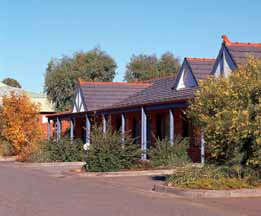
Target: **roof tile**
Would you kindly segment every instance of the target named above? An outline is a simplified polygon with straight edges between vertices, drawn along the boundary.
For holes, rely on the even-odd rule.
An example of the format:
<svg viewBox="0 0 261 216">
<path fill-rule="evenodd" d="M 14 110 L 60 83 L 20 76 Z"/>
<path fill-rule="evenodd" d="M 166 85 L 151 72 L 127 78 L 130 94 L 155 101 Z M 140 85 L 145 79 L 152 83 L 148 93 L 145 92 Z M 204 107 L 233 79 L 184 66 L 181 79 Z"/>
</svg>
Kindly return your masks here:
<svg viewBox="0 0 261 216">
<path fill-rule="evenodd" d="M 88 111 L 92 111 L 101 109 L 107 107 L 111 106 L 127 98 L 131 95 L 133 95 L 138 92 L 152 85 L 151 83 L 117 83 L 118 82 L 113 83 L 109 82 L 81 82 L 80 85 L 87 108 Z"/>
<path fill-rule="evenodd" d="M 206 80 L 211 72 L 214 64 L 215 63 L 215 59 L 213 58 L 186 58 L 186 59 L 190 66 L 193 73 L 197 80 Z"/>
</svg>

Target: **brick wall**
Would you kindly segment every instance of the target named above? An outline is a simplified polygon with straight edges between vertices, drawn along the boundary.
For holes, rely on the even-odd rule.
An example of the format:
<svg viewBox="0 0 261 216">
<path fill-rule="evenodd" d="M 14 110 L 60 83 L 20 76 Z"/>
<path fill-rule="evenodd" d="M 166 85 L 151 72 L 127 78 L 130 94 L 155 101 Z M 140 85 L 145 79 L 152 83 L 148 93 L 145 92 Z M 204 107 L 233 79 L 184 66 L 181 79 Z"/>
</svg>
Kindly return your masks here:
<svg viewBox="0 0 261 216">
<path fill-rule="evenodd" d="M 41 130 L 43 139 L 47 139 L 48 137 L 48 121 L 45 114 L 40 113 L 38 117 L 39 121 L 39 126 Z M 62 135 L 65 136 L 66 134 L 66 133 L 70 127 L 70 125 L 69 121 L 62 120 Z M 50 124 L 51 130 L 51 137 L 57 136 L 56 135 L 55 126 L 56 128 L 56 126 L 52 120 Z"/>
</svg>

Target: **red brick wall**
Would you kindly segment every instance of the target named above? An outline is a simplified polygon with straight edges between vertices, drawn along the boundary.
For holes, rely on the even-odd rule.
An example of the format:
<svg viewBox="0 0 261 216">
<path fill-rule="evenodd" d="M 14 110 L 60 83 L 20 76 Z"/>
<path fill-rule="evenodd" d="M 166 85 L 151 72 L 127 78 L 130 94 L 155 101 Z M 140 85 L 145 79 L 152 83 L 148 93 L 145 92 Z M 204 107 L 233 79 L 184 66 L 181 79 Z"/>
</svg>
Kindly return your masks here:
<svg viewBox="0 0 261 216">
<path fill-rule="evenodd" d="M 136 118 L 140 129 L 141 127 L 141 113 L 139 112 L 130 113 L 132 112 L 128 113 L 126 113 L 125 118 L 126 130 L 130 135 L 131 137 L 133 133 L 133 127 L 134 127 L 133 123 L 133 119 Z M 140 145 L 141 142 L 141 139 L 138 139 L 137 141 Z M 139 135 L 138 133 L 139 138 L 142 138 L 140 137 L 141 133 L 139 129 Z"/>
<path fill-rule="evenodd" d="M 84 134 L 85 124 L 85 119 L 83 118 L 75 118 L 74 133 L 74 137 L 77 139 L 83 138 Z"/>
<path fill-rule="evenodd" d="M 201 142 L 200 137 L 200 128 L 193 126 L 190 122 L 190 143 L 188 151 L 188 153 L 193 162 L 200 162 L 200 146 Z"/>
<path fill-rule="evenodd" d="M 182 110 L 178 109 L 174 109 L 176 110 L 173 110 L 174 114 L 174 120 L 175 122 L 174 127 L 175 135 L 178 136 L 176 135 L 182 136 L 183 134 L 183 127 L 182 114 Z"/>
<path fill-rule="evenodd" d="M 38 118 L 39 120 L 39 126 L 41 130 L 42 134 L 42 139 L 47 139 L 48 137 L 48 124 L 46 116 L 46 114 L 39 114 Z M 63 120 L 62 123 L 62 135 L 64 136 L 70 127 L 70 123 L 67 121 Z M 55 127 L 56 127 L 53 121 L 52 120 L 50 124 L 51 130 L 51 137 L 57 136 L 56 135 L 55 129 L 56 131 Z"/>
<path fill-rule="evenodd" d="M 42 133 L 42 137 L 43 139 L 47 139 L 48 137 L 48 124 L 47 120 L 45 116 L 45 114 L 39 114 L 38 119 L 39 123 L 39 127 L 40 127 Z M 51 124 L 51 135 L 53 131 L 53 126 Z"/>
</svg>

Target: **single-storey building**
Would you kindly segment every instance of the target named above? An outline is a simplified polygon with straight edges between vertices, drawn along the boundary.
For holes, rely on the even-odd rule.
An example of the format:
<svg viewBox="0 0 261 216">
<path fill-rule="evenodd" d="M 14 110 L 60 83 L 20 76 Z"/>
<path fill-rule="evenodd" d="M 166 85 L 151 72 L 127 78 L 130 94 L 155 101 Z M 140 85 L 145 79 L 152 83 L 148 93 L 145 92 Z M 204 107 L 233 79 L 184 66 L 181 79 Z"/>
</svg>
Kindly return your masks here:
<svg viewBox="0 0 261 216">
<path fill-rule="evenodd" d="M 200 129 L 187 119 L 184 113 L 189 104 L 189 100 L 193 99 L 194 92 L 198 89 L 199 80 L 206 80 L 211 75 L 218 76 L 222 75 L 227 76 L 240 65 L 246 63 L 248 57 L 251 55 L 255 57 L 261 57 L 261 44 L 232 42 L 226 36 L 222 36 L 223 41 L 220 49 L 217 58 L 185 58 L 179 71 L 177 76 L 169 76 L 143 82 L 132 83 L 120 82 L 90 82 L 80 81 L 75 91 L 75 96 L 72 112 L 57 113 L 48 115 L 49 129 L 48 136 L 50 140 L 51 132 L 51 122 L 56 122 L 56 139 L 61 139 L 61 121 L 68 120 L 71 128 L 70 133 L 71 139 L 78 138 L 82 138 L 86 143 L 90 144 L 90 139 L 91 129 L 94 122 L 100 121 L 103 126 L 104 133 L 106 133 L 106 128 L 109 121 L 113 129 L 118 130 L 123 134 L 129 131 L 134 139 L 136 144 L 140 145 L 141 149 L 145 151 L 155 144 L 154 137 L 164 138 L 168 137 L 172 145 L 177 134 L 184 137 L 189 137 L 190 143 L 188 150 L 189 155 L 193 161 L 204 161 L 204 136 Z M 143 154 L 141 159 L 146 160 L 148 155 Z"/>
</svg>

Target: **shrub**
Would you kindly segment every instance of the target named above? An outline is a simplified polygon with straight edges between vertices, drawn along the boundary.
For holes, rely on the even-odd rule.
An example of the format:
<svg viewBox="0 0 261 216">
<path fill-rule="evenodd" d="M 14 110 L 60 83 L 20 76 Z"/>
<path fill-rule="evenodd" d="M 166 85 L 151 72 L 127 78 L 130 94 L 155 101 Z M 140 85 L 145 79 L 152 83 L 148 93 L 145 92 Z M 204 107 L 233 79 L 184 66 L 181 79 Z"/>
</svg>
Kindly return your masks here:
<svg viewBox="0 0 261 216">
<path fill-rule="evenodd" d="M 0 138 L 0 156 L 11 156 L 15 154 L 13 147 L 11 143 L 6 141 L 4 138 Z"/>
<path fill-rule="evenodd" d="M 261 62 L 254 59 L 250 58 L 246 66 L 240 68 L 235 71 L 227 78 L 222 76 L 217 78 L 213 77 L 209 78 L 206 82 L 201 83 L 199 90 L 195 93 L 195 97 L 190 106 L 187 112 L 192 121 L 203 129 L 205 138 L 206 146 L 208 150 L 210 161 L 221 164 L 227 164 L 231 165 L 236 164 L 246 165 L 255 169 L 261 169 L 261 83 Z"/>
<path fill-rule="evenodd" d="M 49 142 L 50 141 L 42 141 L 39 146 L 38 151 L 34 152 L 30 157 L 29 160 L 34 161 L 41 162 L 56 161 L 65 162 L 82 161 L 84 156 L 83 143 L 81 140 L 74 140 L 71 144 L 71 140 L 67 138 L 62 138 L 57 144 L 57 142 L 53 140 Z"/>
<path fill-rule="evenodd" d="M 247 170 L 241 169 L 239 173 L 238 167 L 225 167 L 221 166 L 217 167 L 212 165 L 206 165 L 203 167 L 198 167 L 192 166 L 180 168 L 177 168 L 176 172 L 168 179 L 167 184 L 170 186 L 185 188 L 198 189 L 235 189 L 246 188 L 261 187 L 261 175 L 251 169 L 252 170 Z"/>
<path fill-rule="evenodd" d="M 37 143 L 39 142 L 41 135 L 41 131 L 39 126 L 38 113 L 39 113 L 38 106 L 35 104 L 31 103 L 30 99 L 25 95 L 17 95 L 12 93 L 10 97 L 3 97 L 3 102 L 0 113 L 0 135 L 6 143 L 5 147 L 7 147 L 16 155 L 18 160 L 23 161 L 29 157 L 32 152 L 36 150 Z M 8 145 L 11 144 L 11 147 Z"/>
<path fill-rule="evenodd" d="M 96 127 L 92 130 L 91 137 L 91 144 L 87 152 L 86 163 L 86 169 L 90 171 L 104 172 L 109 171 L 117 171 L 123 169 L 128 169 L 134 165 L 141 157 L 141 151 L 139 145 L 133 144 L 133 140 L 127 135 L 125 135 L 124 140 L 124 144 L 123 146 L 121 133 L 117 131 L 113 131 L 109 126 L 107 129 L 106 134 L 103 134 L 101 127 Z"/>
<path fill-rule="evenodd" d="M 150 160 L 139 160 L 141 161 L 137 161 L 137 163 L 135 163 L 132 167 L 131 165 L 131 170 L 150 170 L 155 168 Z"/>
<path fill-rule="evenodd" d="M 167 138 L 160 140 L 158 137 L 156 140 L 155 147 L 150 150 L 149 152 L 149 156 L 153 166 L 178 166 L 183 165 L 189 162 L 190 161 L 187 153 L 188 143 L 188 138 L 176 137 L 172 146 Z"/>
<path fill-rule="evenodd" d="M 27 161 L 32 162 L 51 162 L 50 156 L 50 152 L 49 149 L 51 148 L 48 146 L 52 144 L 52 142 L 49 142 L 45 140 L 39 142 L 37 150 L 32 153 L 27 160 Z"/>
</svg>

